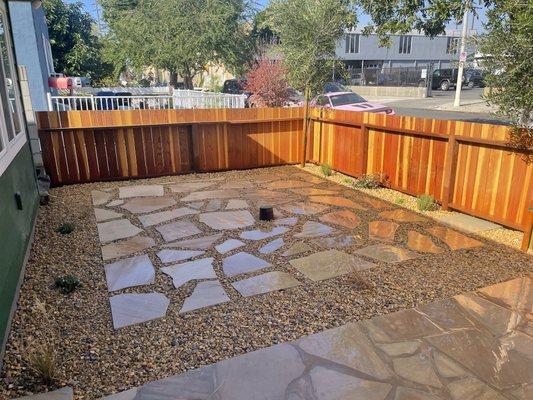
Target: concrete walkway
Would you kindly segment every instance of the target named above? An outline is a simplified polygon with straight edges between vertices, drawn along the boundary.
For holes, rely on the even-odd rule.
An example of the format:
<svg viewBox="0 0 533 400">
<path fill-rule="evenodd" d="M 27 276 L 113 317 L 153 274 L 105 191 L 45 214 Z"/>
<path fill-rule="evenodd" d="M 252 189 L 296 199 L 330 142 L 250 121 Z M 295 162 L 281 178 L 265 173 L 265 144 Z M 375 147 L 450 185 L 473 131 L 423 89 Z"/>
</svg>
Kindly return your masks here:
<svg viewBox="0 0 533 400">
<path fill-rule="evenodd" d="M 516 279 L 442 301 L 356 323 L 352 323 L 289 343 L 284 343 L 219 362 L 202 368 L 164 379 L 106 398 L 108 400 L 171 399 L 193 400 L 281 400 L 323 399 L 378 400 L 437 400 L 441 399 L 470 400 L 531 399 L 533 395 L 533 344 L 532 333 L 533 307 L 532 276 Z"/>
</svg>

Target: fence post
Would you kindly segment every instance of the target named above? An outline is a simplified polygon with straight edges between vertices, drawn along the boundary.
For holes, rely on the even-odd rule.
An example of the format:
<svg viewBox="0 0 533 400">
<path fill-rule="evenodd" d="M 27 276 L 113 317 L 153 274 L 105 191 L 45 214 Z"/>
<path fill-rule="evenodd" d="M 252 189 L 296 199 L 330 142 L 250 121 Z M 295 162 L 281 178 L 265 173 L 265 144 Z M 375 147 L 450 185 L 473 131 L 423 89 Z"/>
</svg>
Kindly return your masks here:
<svg viewBox="0 0 533 400">
<path fill-rule="evenodd" d="M 526 210 L 527 215 L 525 217 L 525 225 L 524 234 L 521 246 L 522 250 L 527 253 L 533 253 L 533 205 Z"/>
<path fill-rule="evenodd" d="M 363 123 L 361 126 L 361 130 L 359 140 L 360 156 L 358 160 L 357 170 L 361 177 L 367 173 L 368 150 L 369 136 L 369 131 L 367 126 Z"/>
<path fill-rule="evenodd" d="M 48 111 L 54 111 L 53 106 L 52 100 L 52 96 L 50 92 L 47 92 L 46 94 L 48 106 Z"/>
<path fill-rule="evenodd" d="M 453 131 L 449 133 L 448 146 L 444 165 L 443 186 L 443 193 L 442 206 L 443 210 L 449 210 L 449 204 L 453 197 L 454 186 L 455 182 L 456 166 L 458 151 L 458 147 L 456 139 L 455 132 Z"/>
</svg>

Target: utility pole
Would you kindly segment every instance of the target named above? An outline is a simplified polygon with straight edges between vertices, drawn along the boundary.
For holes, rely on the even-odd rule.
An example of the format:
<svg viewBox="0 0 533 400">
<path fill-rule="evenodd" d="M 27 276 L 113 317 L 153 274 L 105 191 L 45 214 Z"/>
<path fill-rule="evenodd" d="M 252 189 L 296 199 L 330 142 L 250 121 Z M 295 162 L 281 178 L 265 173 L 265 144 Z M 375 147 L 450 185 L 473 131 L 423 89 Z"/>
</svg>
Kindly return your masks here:
<svg viewBox="0 0 533 400">
<path fill-rule="evenodd" d="M 459 62 L 455 94 L 454 107 L 460 106 L 462 83 L 463 76 L 464 64 L 466 60 L 466 44 L 467 38 L 468 20 L 468 16 L 470 4 L 470 1 L 466 1 L 464 5 L 465 8 L 463 16 L 462 27 L 462 32 L 460 48 L 459 57 Z"/>
</svg>

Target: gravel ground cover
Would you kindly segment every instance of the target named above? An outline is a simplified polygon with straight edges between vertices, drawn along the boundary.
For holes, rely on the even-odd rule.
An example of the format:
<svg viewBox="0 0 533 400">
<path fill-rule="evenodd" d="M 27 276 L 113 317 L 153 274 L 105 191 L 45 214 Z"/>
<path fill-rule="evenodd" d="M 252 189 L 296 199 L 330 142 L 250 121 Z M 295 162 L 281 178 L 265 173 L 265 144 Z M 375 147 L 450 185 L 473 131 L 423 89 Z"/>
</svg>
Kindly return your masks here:
<svg viewBox="0 0 533 400">
<path fill-rule="evenodd" d="M 52 190 L 50 204 L 41 208 L 37 220 L 35 238 L 7 347 L 0 384 L 0 397 L 14 397 L 46 390 L 28 364 L 28 354 L 37 349 L 52 349 L 58 371 L 55 386 L 73 385 L 76 398 L 93 399 L 271 345 L 289 341 L 347 323 L 412 307 L 525 275 L 533 270 L 533 258 L 510 248 L 478 236 L 467 235 L 483 243 L 482 247 L 451 251 L 439 237 L 429 235 L 424 229 L 441 225 L 433 221 L 399 223 L 393 241 L 386 242 L 407 251 L 408 231 L 427 234 L 443 251 L 439 253 L 413 253 L 417 257 L 398 263 L 388 263 L 361 256 L 365 260 L 376 265 L 362 271 L 319 281 L 310 280 L 291 265 L 290 260 L 323 251 L 332 245 L 348 245 L 339 249 L 355 255 L 362 248 L 381 243 L 379 239 L 370 239 L 368 233 L 369 222 L 379 220 L 383 209 L 369 207 L 366 194 L 326 180 L 314 180 L 312 188 L 335 192 L 356 204 L 367 205 L 362 209 L 331 205 L 315 214 L 295 214 L 286 210 L 283 204 L 308 201 L 308 196 L 286 188 L 284 182 L 309 180 L 297 166 L 127 181 L 66 186 Z M 214 270 L 231 301 L 180 315 L 180 308 L 197 284 L 191 281 L 175 290 L 171 278 L 159 270 L 165 266 L 155 255 L 165 243 L 154 225 L 144 228 L 135 215 L 120 207 L 117 188 L 127 186 L 194 182 L 214 180 L 204 191 L 234 191 L 247 201 L 256 219 L 256 225 L 235 230 L 225 230 L 217 245 L 228 239 L 239 239 L 240 232 L 261 229 L 269 232 L 273 223 L 257 221 L 258 208 L 271 188 L 279 193 L 273 200 L 278 218 L 298 217 L 297 223 L 282 235 L 261 240 L 241 240 L 246 244 L 223 256 L 245 251 L 268 261 L 271 266 L 259 272 L 287 272 L 303 284 L 291 288 L 244 298 L 231 284 L 260 274 L 255 272 L 233 277 L 225 276 L 222 267 L 222 257 L 212 246 L 202 257 L 214 257 Z M 112 323 L 107 285 L 103 266 L 112 261 L 103 261 L 91 195 L 93 189 L 111 194 L 104 204 L 112 200 L 117 206 L 108 209 L 125 214 L 132 223 L 157 241 L 155 246 L 134 255 L 148 254 L 157 271 L 153 285 L 122 289 L 118 293 L 164 293 L 171 301 L 164 318 L 115 330 Z M 354 229 L 335 225 L 338 234 L 353 236 L 353 241 L 327 241 L 322 238 L 294 237 L 310 222 L 318 222 L 324 213 L 348 210 L 355 212 L 361 223 Z M 174 193 L 165 185 L 165 196 L 177 200 L 173 209 L 187 205 L 202 208 L 221 206 L 223 210 L 232 199 L 223 199 L 220 204 L 199 201 L 181 202 L 189 193 Z M 54 288 L 54 276 L 77 275 L 83 286 L 67 296 Z M 311 249 L 295 256 L 287 257 L 282 254 L 294 244 L 303 241 Z M 283 237 L 285 245 L 269 254 L 258 251 L 277 237 Z M 55 230 L 65 222 L 74 224 L 74 232 L 63 236 Z M 184 216 L 179 220 L 192 220 L 199 226 L 198 214 Z M 221 232 L 202 226 L 202 236 Z M 322 195 L 320 204 L 329 201 L 324 193 L 315 193 Z"/>
</svg>

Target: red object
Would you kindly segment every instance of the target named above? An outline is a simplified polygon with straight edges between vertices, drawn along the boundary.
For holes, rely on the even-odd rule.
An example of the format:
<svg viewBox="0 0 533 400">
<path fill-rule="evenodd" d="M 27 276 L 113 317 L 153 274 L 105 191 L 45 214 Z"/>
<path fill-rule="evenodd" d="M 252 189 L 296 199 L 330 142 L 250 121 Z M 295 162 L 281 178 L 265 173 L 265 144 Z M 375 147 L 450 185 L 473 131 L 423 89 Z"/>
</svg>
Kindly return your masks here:
<svg viewBox="0 0 533 400">
<path fill-rule="evenodd" d="M 286 76 L 286 69 L 278 62 L 262 57 L 248 74 L 245 90 L 252 93 L 249 99 L 251 105 L 257 107 L 277 107 L 284 106 L 289 98 L 289 87 Z"/>
<path fill-rule="evenodd" d="M 63 89 L 71 89 L 73 86 L 73 81 L 71 78 L 65 77 L 49 77 L 48 80 L 48 84 L 50 88 Z"/>
</svg>

